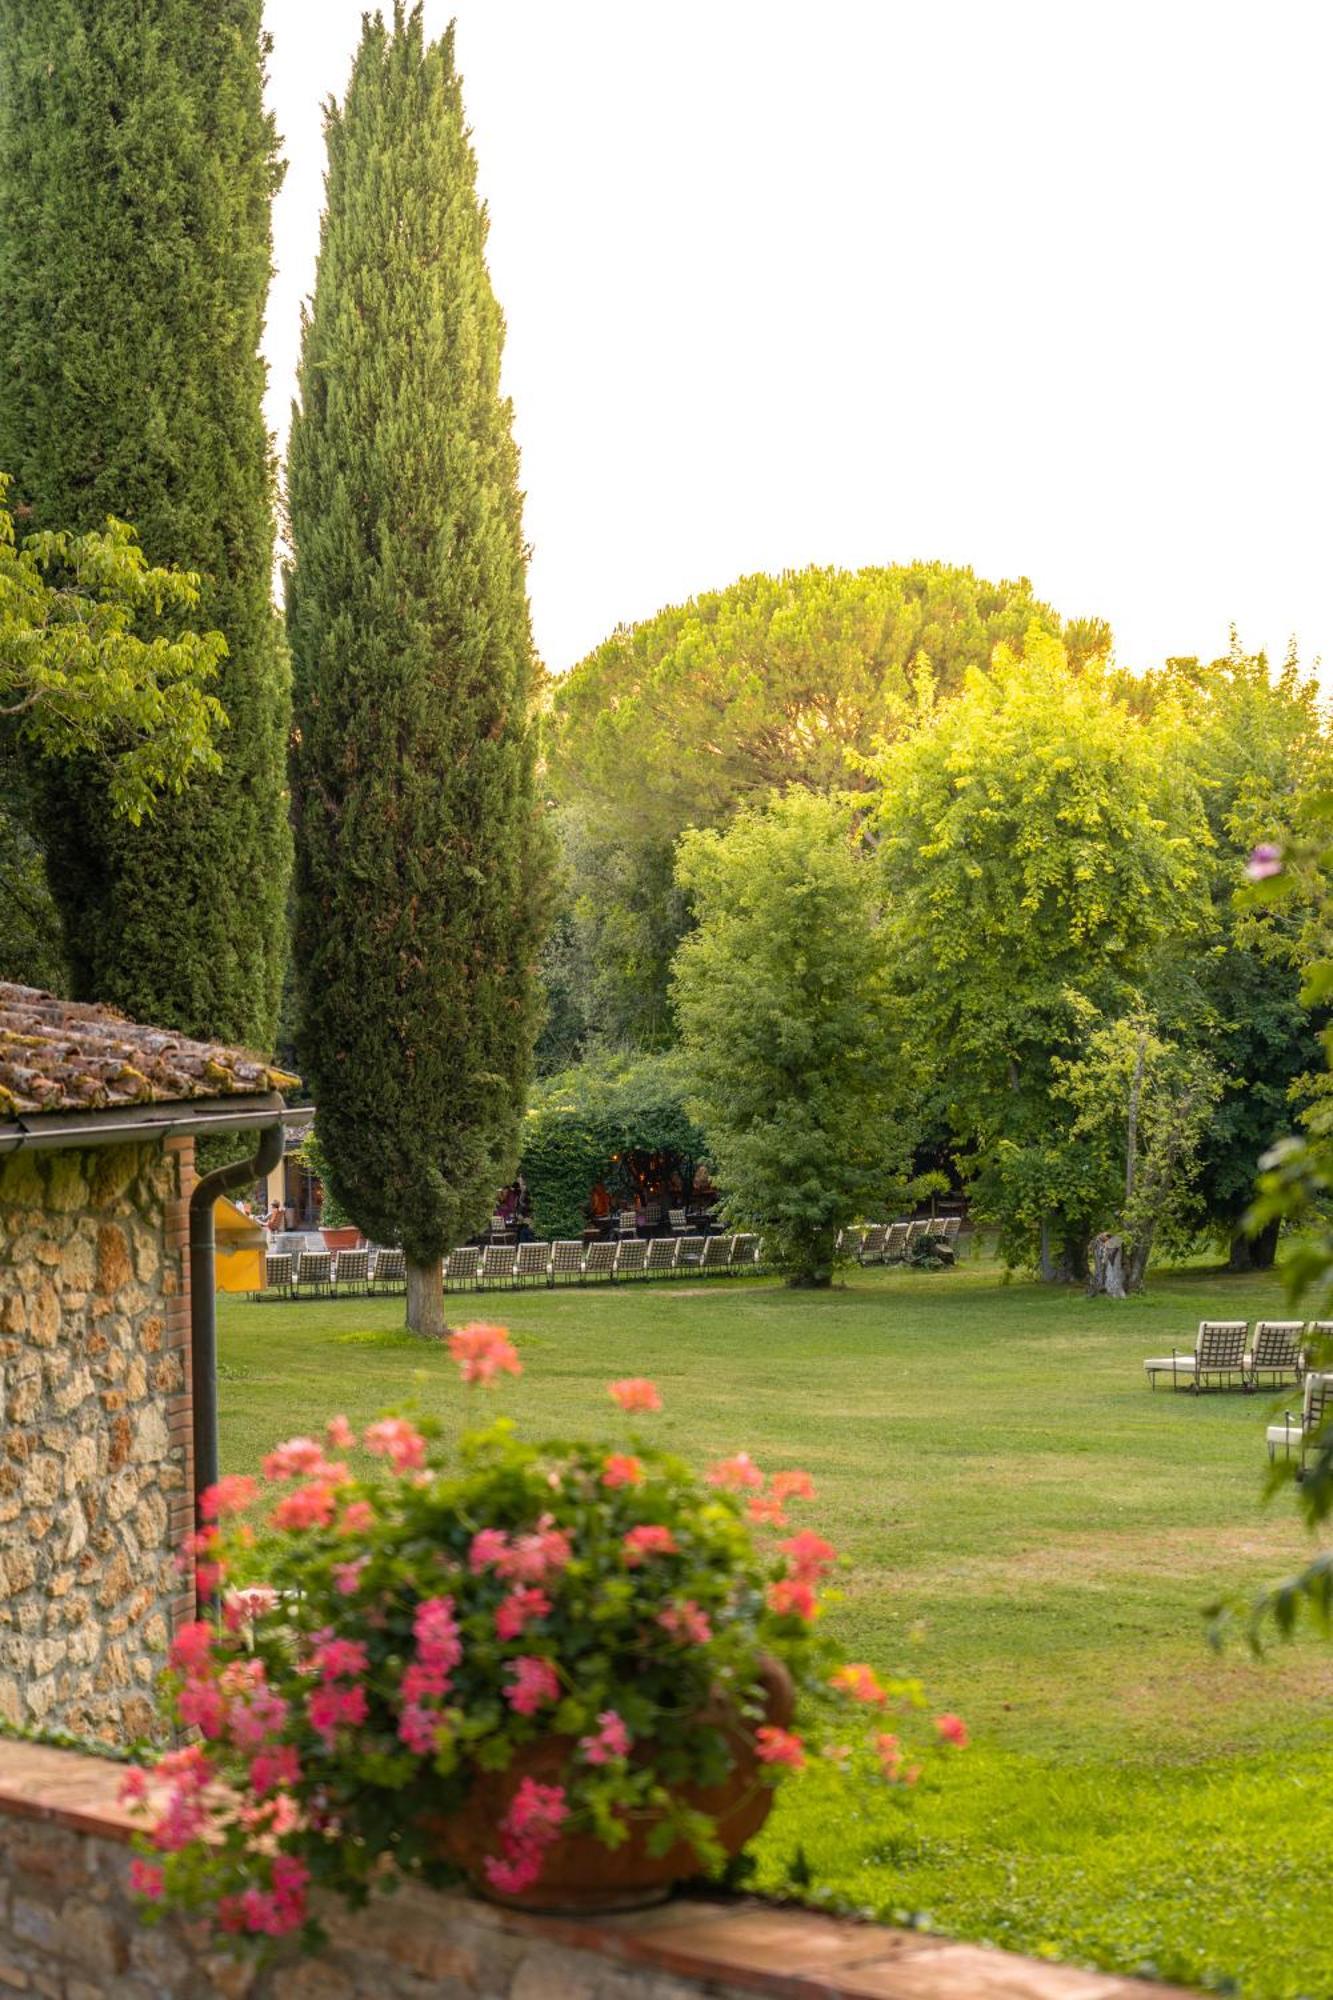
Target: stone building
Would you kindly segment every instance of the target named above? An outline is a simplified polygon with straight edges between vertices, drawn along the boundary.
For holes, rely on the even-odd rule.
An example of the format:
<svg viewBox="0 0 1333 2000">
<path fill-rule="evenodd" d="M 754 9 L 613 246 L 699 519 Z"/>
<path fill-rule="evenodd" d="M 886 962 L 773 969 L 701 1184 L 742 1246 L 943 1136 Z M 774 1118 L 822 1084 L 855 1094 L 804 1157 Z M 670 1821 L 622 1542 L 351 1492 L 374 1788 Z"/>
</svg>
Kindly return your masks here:
<svg viewBox="0 0 1333 2000">
<path fill-rule="evenodd" d="M 194 1615 L 193 1576 L 178 1560 L 194 1522 L 196 1465 L 207 1475 L 215 1447 L 211 1235 L 214 1194 L 252 1175 L 252 1160 L 197 1182 L 194 1144 L 204 1134 L 253 1134 L 227 1150 L 253 1153 L 255 1129 L 280 1140 L 285 1078 L 257 1058 L 126 1021 L 111 1011 L 0 983 L 0 1719 L 123 1742 L 153 1729 L 151 1687 L 176 1623 Z M 192 1229 L 200 1286 L 191 1298 Z"/>
</svg>

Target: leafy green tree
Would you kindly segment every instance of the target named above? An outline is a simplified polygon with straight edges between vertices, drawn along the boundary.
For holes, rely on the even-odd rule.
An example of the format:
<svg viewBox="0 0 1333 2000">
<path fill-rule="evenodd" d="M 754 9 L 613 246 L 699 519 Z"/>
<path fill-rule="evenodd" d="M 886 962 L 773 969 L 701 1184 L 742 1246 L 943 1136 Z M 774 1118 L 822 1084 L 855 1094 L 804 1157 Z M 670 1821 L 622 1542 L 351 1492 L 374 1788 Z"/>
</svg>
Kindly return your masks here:
<svg viewBox="0 0 1333 2000">
<path fill-rule="evenodd" d="M 289 576 L 289 624 L 296 684 L 297 957 L 302 1068 L 315 1096 L 333 1192 L 369 1236 L 403 1244 L 409 1264 L 408 1323 L 421 1334 L 443 1331 L 442 1253 L 478 1229 L 516 1160 L 537 1014 L 535 962 L 540 942 L 544 843 L 533 800 L 532 666 L 517 467 L 510 408 L 498 391 L 503 325 L 484 262 L 486 218 L 478 199 L 451 33 L 427 45 L 419 10 L 395 6 L 392 28 L 368 16 L 344 103 L 328 112 L 329 178 L 316 290 L 305 331 L 288 469 L 294 562 Z"/>
<path fill-rule="evenodd" d="M 1074 671 L 1059 640 L 1033 626 L 1021 655 L 1002 645 L 990 670 L 971 669 L 958 696 L 927 711 L 916 730 L 865 764 L 881 789 L 872 813 L 892 915 L 893 956 L 899 991 L 911 1005 L 914 1048 L 971 1174 L 978 1211 L 1000 1221 L 1006 1254 L 1037 1260 L 1044 1276 L 1082 1279 L 1101 1198 L 1100 1178 L 1082 1149 L 1068 1145 L 1069 1109 L 1053 1096 L 1056 1060 L 1079 1054 L 1087 1008 L 1108 1021 L 1135 1006 L 1163 949 L 1181 950 L 1205 931 L 1209 916 L 1201 849 L 1208 835 L 1193 799 L 1172 783 L 1166 718 L 1140 719 L 1114 693 L 1094 662 Z"/>
<path fill-rule="evenodd" d="M 286 951 L 285 903 L 290 855 L 284 770 L 289 718 L 287 665 L 272 601 L 273 466 L 261 408 L 265 374 L 259 348 L 270 267 L 269 202 L 279 179 L 273 123 L 264 111 L 261 0 L 200 7 L 191 0 L 0 0 L 0 455 L 27 528 L 86 535 L 112 515 L 135 521 L 150 560 L 200 574 L 198 621 L 227 640 L 215 691 L 230 720 L 222 763 L 135 825 L 101 757 L 62 763 L 49 774 L 42 817 L 49 875 L 63 918 L 74 992 L 189 1031 L 271 1047 Z M 146 638 L 181 642 L 189 619 L 182 605 L 163 599 L 158 617 L 147 604 L 135 628 Z"/>
<path fill-rule="evenodd" d="M 548 727 L 549 782 L 560 805 L 575 891 L 570 925 L 588 975 L 589 1031 L 638 1046 L 666 1046 L 674 1029 L 664 1002 L 668 962 L 688 923 L 688 901 L 671 890 L 675 842 L 686 828 L 722 825 L 739 806 L 794 783 L 831 793 L 857 783 L 846 756 L 892 734 L 913 714 L 915 678 L 926 661 L 941 692 L 956 691 L 968 666 L 985 666 L 997 642 L 1019 643 L 1031 622 L 1063 636 L 1076 663 L 1108 645 L 1106 628 L 1092 621 L 1066 627 L 1024 579 L 996 585 L 941 563 L 846 571 L 824 568 L 749 577 L 615 633 L 555 685 Z"/>
<path fill-rule="evenodd" d="M 681 841 L 679 874 L 694 899 L 699 923 L 676 953 L 673 990 L 682 1032 L 682 1058 L 693 1087 L 689 1105 L 707 1137 L 709 1157 L 728 1220 L 762 1230 L 767 1247 L 784 1262 L 792 1284 L 826 1286 L 831 1282 L 836 1230 L 893 1198 L 903 1184 L 911 1149 L 900 1006 L 895 1004 L 880 879 L 859 845 L 846 808 L 817 794 L 792 790 L 763 810 L 744 808 L 725 831 L 696 830 Z"/>
</svg>

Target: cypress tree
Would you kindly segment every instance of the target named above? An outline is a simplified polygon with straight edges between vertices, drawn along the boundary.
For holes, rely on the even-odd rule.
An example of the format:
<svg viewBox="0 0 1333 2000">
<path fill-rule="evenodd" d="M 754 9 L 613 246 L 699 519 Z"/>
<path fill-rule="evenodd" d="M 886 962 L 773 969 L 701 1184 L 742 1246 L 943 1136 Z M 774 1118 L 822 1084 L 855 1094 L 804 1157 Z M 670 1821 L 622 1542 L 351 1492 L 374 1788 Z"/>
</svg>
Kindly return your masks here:
<svg viewBox="0 0 1333 2000">
<path fill-rule="evenodd" d="M 264 111 L 260 0 L 0 0 L 0 468 L 9 472 L 21 526 L 82 531 L 102 527 L 109 513 L 134 522 L 149 560 L 201 572 L 199 625 L 222 631 L 230 649 L 214 688 L 228 714 L 221 772 L 160 803 L 152 820 L 135 829 L 110 810 L 105 771 L 90 762 L 47 776 L 43 816 L 48 872 L 60 908 L 74 993 L 183 1030 L 272 1047 L 283 975 L 290 854 L 285 777 L 290 675 L 272 598 L 274 469 L 261 407 L 266 372 L 258 351 L 271 261 L 270 202 L 279 178 L 274 126 Z"/>
<path fill-rule="evenodd" d="M 516 448 L 499 378 L 503 323 L 485 265 L 486 216 L 478 198 L 451 32 L 427 45 L 419 9 L 395 5 L 392 26 L 367 17 L 344 104 L 329 108 L 327 198 L 316 287 L 305 330 L 288 474 L 293 559 L 287 600 L 297 706 L 293 761 L 301 1063 L 318 1105 L 318 1128 L 335 1194 L 368 1235 L 403 1245 L 409 1269 L 408 1324 L 423 1333 L 443 1332 L 441 1253 L 477 1230 L 515 1162 L 537 1011 L 535 970 L 543 848 L 533 800 L 532 663 Z"/>
</svg>

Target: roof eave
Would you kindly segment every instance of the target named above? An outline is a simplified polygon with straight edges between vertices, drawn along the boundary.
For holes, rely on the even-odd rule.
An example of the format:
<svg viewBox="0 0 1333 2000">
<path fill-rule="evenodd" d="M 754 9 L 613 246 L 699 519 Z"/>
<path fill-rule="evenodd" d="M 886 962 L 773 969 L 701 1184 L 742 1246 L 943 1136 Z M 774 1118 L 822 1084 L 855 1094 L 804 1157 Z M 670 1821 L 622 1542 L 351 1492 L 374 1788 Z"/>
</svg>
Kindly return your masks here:
<svg viewBox="0 0 1333 2000">
<path fill-rule="evenodd" d="M 23 1151 L 158 1142 L 174 1137 L 229 1133 L 269 1126 L 288 1115 L 282 1094 L 271 1091 L 261 1094 L 133 1104 L 26 1115 L 0 1124 L 0 1156 Z"/>
</svg>

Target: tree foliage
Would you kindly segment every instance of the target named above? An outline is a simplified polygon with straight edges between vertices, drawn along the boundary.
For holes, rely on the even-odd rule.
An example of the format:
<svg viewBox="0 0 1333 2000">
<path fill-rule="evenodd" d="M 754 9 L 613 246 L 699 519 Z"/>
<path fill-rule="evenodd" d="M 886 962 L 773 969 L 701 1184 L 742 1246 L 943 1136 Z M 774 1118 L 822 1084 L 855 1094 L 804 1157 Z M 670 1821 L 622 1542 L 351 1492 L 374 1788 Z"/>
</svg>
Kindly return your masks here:
<svg viewBox="0 0 1333 2000">
<path fill-rule="evenodd" d="M 427 45 L 419 11 L 396 6 L 392 26 L 368 16 L 344 104 L 328 111 L 329 178 L 316 290 L 305 331 L 288 469 L 294 562 L 289 579 L 289 625 L 296 677 L 297 950 L 302 1067 L 315 1095 L 333 1191 L 369 1236 L 404 1245 L 409 1262 L 409 1319 L 423 1332 L 440 1323 L 439 1257 L 478 1228 L 515 1163 L 535 1026 L 542 844 L 532 796 L 531 657 L 517 465 L 509 405 L 498 391 L 503 325 L 484 262 L 486 218 L 478 200 L 451 35 Z"/>
<path fill-rule="evenodd" d="M 1136 717 L 1094 661 L 1075 672 L 1060 641 L 1034 626 L 1020 654 L 1002 645 L 990 670 L 971 669 L 957 698 L 928 708 L 916 730 L 866 761 L 880 789 L 874 808 L 899 991 L 911 1004 L 915 1046 L 934 1071 L 935 1094 L 971 1172 L 980 1212 L 1001 1221 L 1003 1248 L 1016 1260 L 1041 1256 L 1046 1271 L 1079 1277 L 1098 1201 L 1097 1178 L 1084 1157 L 1066 1144 L 1069 1113 L 1053 1096 L 1056 1060 L 1078 1054 L 1087 1011 L 1111 1021 L 1134 1005 L 1163 948 L 1186 946 L 1206 928 L 1208 909 L 1200 851 L 1208 836 L 1195 802 L 1175 786 L 1162 747 L 1168 719 Z"/>
<path fill-rule="evenodd" d="M 629 1194 L 630 1188 L 617 1173 L 617 1163 L 630 1152 L 677 1154 L 688 1169 L 705 1156 L 704 1136 L 686 1109 L 687 1086 L 683 1067 L 676 1055 L 651 1055 L 635 1059 L 609 1058 L 589 1062 L 544 1080 L 533 1093 L 523 1129 L 520 1169 L 528 1184 L 536 1233 L 542 1237 L 579 1237 L 584 1229 L 590 1189 L 601 1179 L 612 1193 Z"/>
<path fill-rule="evenodd" d="M 139 826 L 121 808 L 134 768 L 83 757 L 56 767 L 46 787 L 43 827 L 50 878 L 62 911 L 75 993 L 195 1033 L 271 1046 L 286 949 L 285 904 L 290 853 L 284 775 L 288 714 L 287 668 L 271 597 L 273 545 L 272 458 L 262 414 L 264 369 L 259 350 L 270 263 L 269 203 L 279 177 L 274 128 L 262 105 L 261 0 L 201 8 L 187 0 L 49 0 L 39 7 L 0 0 L 0 456 L 29 529 L 82 536 L 101 530 L 109 515 L 135 521 L 149 560 L 199 573 L 199 606 L 145 601 L 134 629 L 146 641 L 185 645 L 189 623 L 222 632 L 228 648 L 215 687 L 230 722 L 220 769 L 204 773 Z M 183 719 L 187 683 L 161 681 L 162 700 Z"/>
<path fill-rule="evenodd" d="M 893 991 L 881 882 L 858 844 L 844 806 L 795 789 L 763 809 L 744 808 L 725 831 L 699 830 L 685 835 L 680 848 L 679 877 L 694 898 L 699 924 L 678 949 L 673 980 L 692 1110 L 702 1128 L 728 1220 L 762 1230 L 768 1250 L 784 1262 L 794 1283 L 829 1283 L 836 1230 L 893 1199 L 905 1177 L 911 1147 L 906 1068 L 896 1031 L 902 1013 Z"/>
<path fill-rule="evenodd" d="M 686 828 L 722 825 L 737 808 L 793 783 L 830 793 L 857 783 L 846 753 L 867 750 L 912 715 L 916 676 L 927 662 L 941 692 L 953 692 L 971 665 L 986 665 L 997 642 L 1018 643 L 1031 623 L 1065 637 L 1076 664 L 1106 647 L 1107 629 L 1093 621 L 1065 627 L 1055 612 L 1035 599 L 1027 579 L 992 585 L 965 569 L 922 563 L 852 572 L 824 568 L 749 577 L 615 633 L 555 685 L 548 728 L 549 784 L 561 807 L 573 882 L 570 929 L 593 1033 L 644 1047 L 669 1043 L 673 1026 L 663 1002 L 669 959 L 688 923 L 688 903 L 672 891 L 673 847 Z"/>
</svg>

